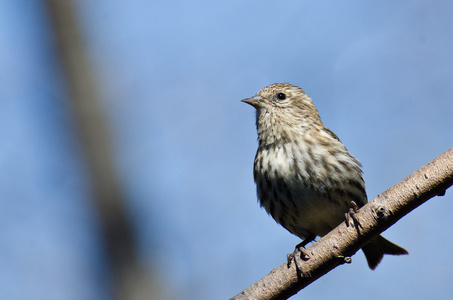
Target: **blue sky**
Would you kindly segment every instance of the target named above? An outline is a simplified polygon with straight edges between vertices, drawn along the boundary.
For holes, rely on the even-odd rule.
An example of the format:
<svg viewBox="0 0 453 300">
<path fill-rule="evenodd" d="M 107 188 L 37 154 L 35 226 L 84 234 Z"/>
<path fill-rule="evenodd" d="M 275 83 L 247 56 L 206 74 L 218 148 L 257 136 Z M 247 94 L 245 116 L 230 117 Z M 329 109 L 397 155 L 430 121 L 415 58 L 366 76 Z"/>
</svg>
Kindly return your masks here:
<svg viewBox="0 0 453 300">
<path fill-rule="evenodd" d="M 257 204 L 251 169 L 257 144 L 253 109 L 239 101 L 253 95 L 261 88 L 274 82 L 289 82 L 302 87 L 313 99 L 325 124 L 339 136 L 348 148 L 362 163 L 370 199 L 405 177 L 452 146 L 453 136 L 453 4 L 448 1 L 193 1 L 162 1 L 78 0 L 77 7 L 86 45 L 102 94 L 102 103 L 109 122 L 117 168 L 129 201 L 129 213 L 133 216 L 143 264 L 160 284 L 162 299 L 223 299 L 233 296 L 281 264 L 299 240 L 275 223 Z M 0 237 L 0 299 L 109 299 L 104 261 L 89 196 L 89 181 L 55 51 L 45 11 L 40 1 L 24 0 L 0 1 L 0 166 L 0 201 L 2 209 Z M 410 252 L 408 257 L 386 257 L 376 271 L 370 271 L 361 252 L 353 257 L 352 264 L 339 267 L 299 293 L 294 299 L 325 299 L 353 297 L 371 299 L 447 299 L 453 292 L 451 212 L 453 208 L 451 190 L 445 196 L 433 199 L 411 213 L 383 234 Z"/>
</svg>

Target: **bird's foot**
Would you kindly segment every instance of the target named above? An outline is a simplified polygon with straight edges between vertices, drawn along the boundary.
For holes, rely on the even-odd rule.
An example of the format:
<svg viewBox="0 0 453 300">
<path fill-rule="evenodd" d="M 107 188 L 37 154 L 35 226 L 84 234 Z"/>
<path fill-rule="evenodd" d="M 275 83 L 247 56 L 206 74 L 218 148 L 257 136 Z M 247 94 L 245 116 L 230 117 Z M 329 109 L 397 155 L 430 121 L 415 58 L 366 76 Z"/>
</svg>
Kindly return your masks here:
<svg viewBox="0 0 453 300">
<path fill-rule="evenodd" d="M 353 201 L 351 201 L 351 207 L 350 207 L 348 212 L 346 214 L 345 212 L 346 225 L 349 226 L 349 225 L 354 226 L 357 228 L 360 227 L 360 223 L 356 215 L 359 210 L 359 208 L 357 204 Z"/>
<path fill-rule="evenodd" d="M 296 256 L 300 253 L 299 258 L 305 261 L 310 259 L 309 255 L 306 251 L 305 246 L 310 242 L 314 240 L 314 238 L 313 237 L 309 237 L 297 245 L 296 244 L 295 250 L 291 253 L 287 254 L 287 267 L 289 268 L 291 264 L 292 260 L 294 260 L 297 268 Z"/>
<path fill-rule="evenodd" d="M 300 254 L 299 256 L 301 259 L 305 261 L 310 259 L 310 257 L 306 251 L 304 250 L 307 250 L 303 247 L 296 247 L 294 251 L 294 252 L 287 254 L 287 267 L 289 268 L 291 264 L 292 260 L 294 260 L 297 266 L 296 257 L 299 253 Z"/>
</svg>

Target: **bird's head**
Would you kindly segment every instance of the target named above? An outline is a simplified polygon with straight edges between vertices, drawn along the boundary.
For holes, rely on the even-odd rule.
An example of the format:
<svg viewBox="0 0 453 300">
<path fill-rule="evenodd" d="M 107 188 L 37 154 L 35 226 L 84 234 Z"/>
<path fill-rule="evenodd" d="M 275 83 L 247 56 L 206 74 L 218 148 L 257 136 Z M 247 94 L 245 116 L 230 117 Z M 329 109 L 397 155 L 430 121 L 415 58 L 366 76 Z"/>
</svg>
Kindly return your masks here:
<svg viewBox="0 0 453 300">
<path fill-rule="evenodd" d="M 261 118 L 266 118 L 276 119 L 273 121 L 282 121 L 288 124 L 292 124 L 301 122 L 306 123 L 310 123 L 320 121 L 319 115 L 317 110 L 311 99 L 301 88 L 288 83 L 275 83 L 261 89 L 255 96 L 242 100 L 242 101 L 255 107 L 257 111 L 257 122 Z"/>
</svg>

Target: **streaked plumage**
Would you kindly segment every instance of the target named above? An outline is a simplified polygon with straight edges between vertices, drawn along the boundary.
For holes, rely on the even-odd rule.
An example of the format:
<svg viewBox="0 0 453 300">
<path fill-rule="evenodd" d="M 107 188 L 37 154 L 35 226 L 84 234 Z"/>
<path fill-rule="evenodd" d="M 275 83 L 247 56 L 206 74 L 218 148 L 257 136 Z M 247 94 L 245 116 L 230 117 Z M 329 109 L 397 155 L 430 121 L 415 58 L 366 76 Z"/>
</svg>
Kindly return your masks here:
<svg viewBox="0 0 453 300">
<path fill-rule="evenodd" d="M 367 200 L 365 186 L 359 161 L 351 155 L 335 134 L 323 125 L 317 110 L 310 97 L 300 88 L 287 83 L 277 83 L 261 89 L 256 96 L 242 100 L 257 109 L 256 123 L 259 143 L 254 164 L 254 179 L 256 183 L 259 202 L 276 221 L 289 231 L 302 239 L 310 240 L 317 236 L 323 236 L 342 222 L 353 201 L 360 207 L 366 204 Z M 379 236 L 363 248 L 370 268 L 374 269 L 380 261 L 384 253 L 395 254 L 407 254 L 407 251 Z"/>
</svg>

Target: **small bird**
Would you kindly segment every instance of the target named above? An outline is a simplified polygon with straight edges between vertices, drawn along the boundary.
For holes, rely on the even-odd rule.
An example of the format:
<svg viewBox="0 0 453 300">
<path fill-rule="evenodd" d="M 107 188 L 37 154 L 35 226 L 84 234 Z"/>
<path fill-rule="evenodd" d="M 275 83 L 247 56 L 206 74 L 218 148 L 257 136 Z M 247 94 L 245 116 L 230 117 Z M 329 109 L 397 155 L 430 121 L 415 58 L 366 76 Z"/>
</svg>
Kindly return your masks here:
<svg viewBox="0 0 453 300">
<path fill-rule="evenodd" d="M 288 254 L 288 266 L 296 253 L 303 250 L 306 245 L 318 236 L 324 236 L 343 221 L 351 210 L 351 206 L 356 210 L 368 202 L 360 162 L 350 154 L 338 137 L 322 123 L 317 110 L 310 97 L 299 87 L 286 83 L 276 83 L 263 88 L 253 97 L 242 100 L 256 109 L 256 124 L 258 136 L 258 147 L 254 163 L 254 180 L 257 186 L 257 194 L 260 205 L 281 225 L 290 232 L 303 240 L 296 248 L 293 254 Z M 375 269 L 385 254 L 400 255 L 409 253 L 380 235 L 362 247 L 370 268 Z"/>
</svg>

